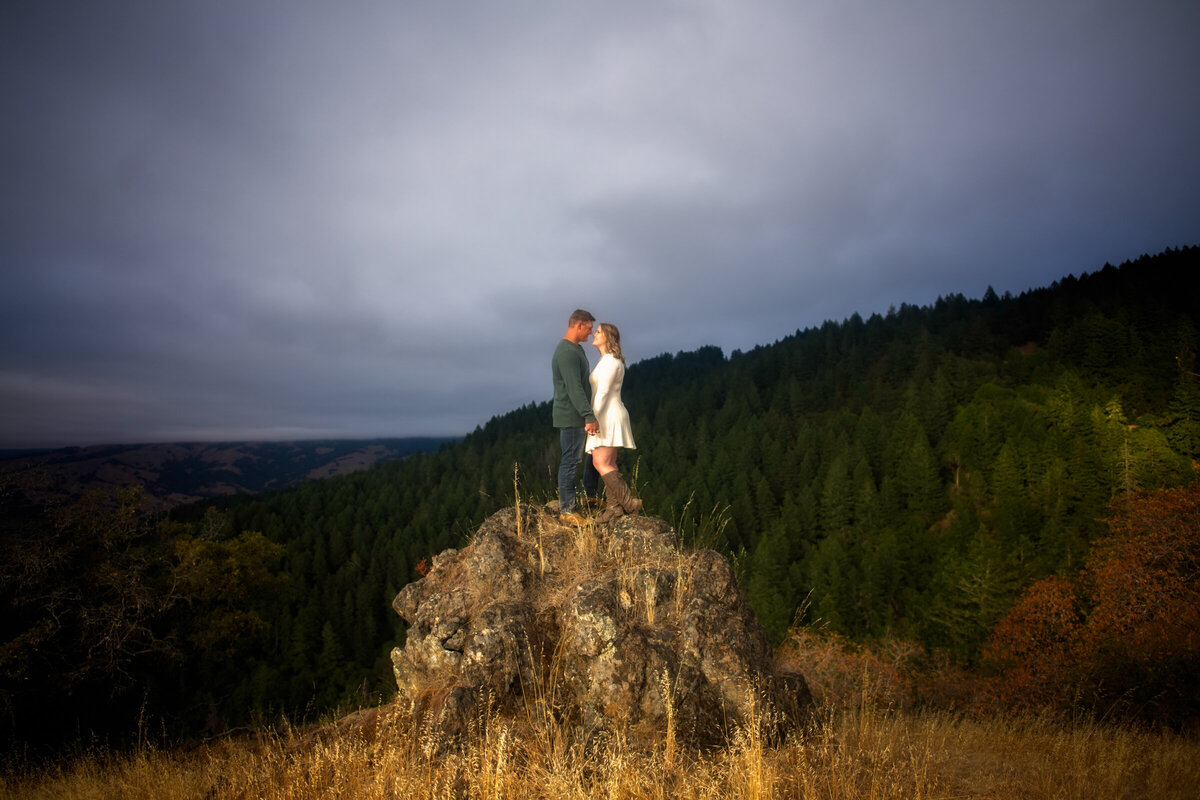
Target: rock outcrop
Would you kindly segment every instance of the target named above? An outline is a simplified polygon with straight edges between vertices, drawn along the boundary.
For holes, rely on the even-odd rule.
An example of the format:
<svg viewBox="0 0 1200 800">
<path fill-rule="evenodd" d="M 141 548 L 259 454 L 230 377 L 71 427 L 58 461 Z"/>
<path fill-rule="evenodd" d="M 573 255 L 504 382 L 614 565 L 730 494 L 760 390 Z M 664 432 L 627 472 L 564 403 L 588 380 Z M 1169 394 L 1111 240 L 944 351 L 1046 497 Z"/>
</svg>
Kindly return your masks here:
<svg viewBox="0 0 1200 800">
<path fill-rule="evenodd" d="M 408 624 L 406 643 L 391 653 L 401 698 L 448 742 L 465 733 L 484 707 L 546 719 L 589 737 L 602 732 L 619 733 L 633 741 L 671 736 L 697 744 L 719 743 L 739 725 L 767 724 L 773 733 L 785 733 L 802 719 L 812 701 L 802 675 L 777 672 L 767 635 L 745 603 L 728 561 L 715 551 L 683 549 L 675 531 L 659 518 L 636 516 L 571 529 L 541 508 L 526 505 L 504 509 L 483 522 L 470 545 L 438 554 L 426 576 L 402 589 L 392 605 Z"/>
</svg>

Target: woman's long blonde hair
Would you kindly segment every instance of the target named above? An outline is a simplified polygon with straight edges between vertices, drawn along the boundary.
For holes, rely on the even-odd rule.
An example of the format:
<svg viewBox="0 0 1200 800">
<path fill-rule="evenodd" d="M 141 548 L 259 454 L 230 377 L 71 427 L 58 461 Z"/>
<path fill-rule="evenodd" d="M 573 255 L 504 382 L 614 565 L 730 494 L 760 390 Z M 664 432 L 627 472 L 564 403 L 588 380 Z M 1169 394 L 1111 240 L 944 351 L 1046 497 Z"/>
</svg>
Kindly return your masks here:
<svg viewBox="0 0 1200 800">
<path fill-rule="evenodd" d="M 621 348 L 620 339 L 620 334 L 616 326 L 611 323 L 601 322 L 597 327 L 604 332 L 605 343 L 608 348 L 608 352 L 621 362 L 625 363 Z"/>
</svg>

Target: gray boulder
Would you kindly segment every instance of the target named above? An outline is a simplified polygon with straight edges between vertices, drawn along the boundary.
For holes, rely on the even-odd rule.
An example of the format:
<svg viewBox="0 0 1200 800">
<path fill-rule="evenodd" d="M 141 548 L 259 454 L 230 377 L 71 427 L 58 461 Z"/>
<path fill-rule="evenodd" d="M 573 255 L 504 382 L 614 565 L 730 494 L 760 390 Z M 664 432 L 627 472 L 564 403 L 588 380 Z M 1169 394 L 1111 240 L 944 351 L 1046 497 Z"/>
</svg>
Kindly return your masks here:
<svg viewBox="0 0 1200 800">
<path fill-rule="evenodd" d="M 683 548 L 675 531 L 663 520 L 639 515 L 572 529 L 539 507 L 524 505 L 499 511 L 482 524 L 468 547 L 438 554 L 426 576 L 402 589 L 392 606 L 408 625 L 406 643 L 391 652 L 400 698 L 446 742 L 468 732 L 481 709 L 548 718 L 586 736 L 618 732 L 632 741 L 655 741 L 667 734 L 696 745 L 722 743 L 738 726 L 761 725 L 772 735 L 786 734 L 804 719 L 812 700 L 802 675 L 777 672 L 769 639 L 747 606 L 728 561 L 717 552 Z"/>
</svg>

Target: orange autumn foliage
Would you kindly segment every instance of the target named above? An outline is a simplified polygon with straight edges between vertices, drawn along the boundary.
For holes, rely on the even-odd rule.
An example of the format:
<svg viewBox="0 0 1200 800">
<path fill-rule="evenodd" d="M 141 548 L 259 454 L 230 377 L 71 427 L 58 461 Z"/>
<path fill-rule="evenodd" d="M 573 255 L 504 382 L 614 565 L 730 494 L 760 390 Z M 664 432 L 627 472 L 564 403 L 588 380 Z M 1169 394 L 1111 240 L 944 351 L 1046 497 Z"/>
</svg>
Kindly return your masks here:
<svg viewBox="0 0 1200 800">
<path fill-rule="evenodd" d="M 1065 685 L 1076 676 L 1082 659 L 1080 630 L 1083 622 L 1074 585 L 1060 578 L 1052 576 L 1031 584 L 1009 612 L 994 628 L 983 658 L 1002 670 L 989 695 L 989 703 L 1002 707 L 1035 707 L 1050 704 L 1061 695 Z"/>
<path fill-rule="evenodd" d="M 1095 651 L 1117 651 L 1136 661 L 1151 662 L 1200 655 L 1200 483 L 1183 489 L 1161 491 L 1138 498 L 1108 522 L 1113 535 L 1096 546 L 1089 562 L 1090 591 L 1093 603 L 1086 632 L 1089 646 Z"/>
<path fill-rule="evenodd" d="M 1083 571 L 1074 582 L 1058 577 L 1047 577 L 1029 586 L 1008 614 L 994 627 L 983 657 L 997 671 L 983 705 L 1008 708 L 1061 707 L 1082 703 L 1102 712 L 1117 710 L 1162 721 L 1177 722 L 1200 715 L 1200 520 L 1200 483 L 1186 487 L 1149 493 L 1115 506 L 1109 523 L 1110 535 L 1095 545 Z"/>
</svg>

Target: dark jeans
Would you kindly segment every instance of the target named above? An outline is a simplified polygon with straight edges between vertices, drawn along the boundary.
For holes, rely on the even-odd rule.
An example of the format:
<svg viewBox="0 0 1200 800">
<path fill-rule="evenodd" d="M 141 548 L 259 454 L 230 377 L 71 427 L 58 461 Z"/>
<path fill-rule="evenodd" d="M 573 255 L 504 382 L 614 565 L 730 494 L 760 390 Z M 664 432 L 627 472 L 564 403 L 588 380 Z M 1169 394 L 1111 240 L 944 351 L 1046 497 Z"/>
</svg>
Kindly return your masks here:
<svg viewBox="0 0 1200 800">
<path fill-rule="evenodd" d="M 576 496 L 575 483 L 576 473 L 581 457 L 584 461 L 583 487 L 585 496 L 595 497 L 598 490 L 599 478 L 589 454 L 585 459 L 584 448 L 587 436 L 584 428 L 560 428 L 560 442 L 562 453 L 558 474 L 558 490 L 561 513 L 574 511 Z"/>
</svg>

